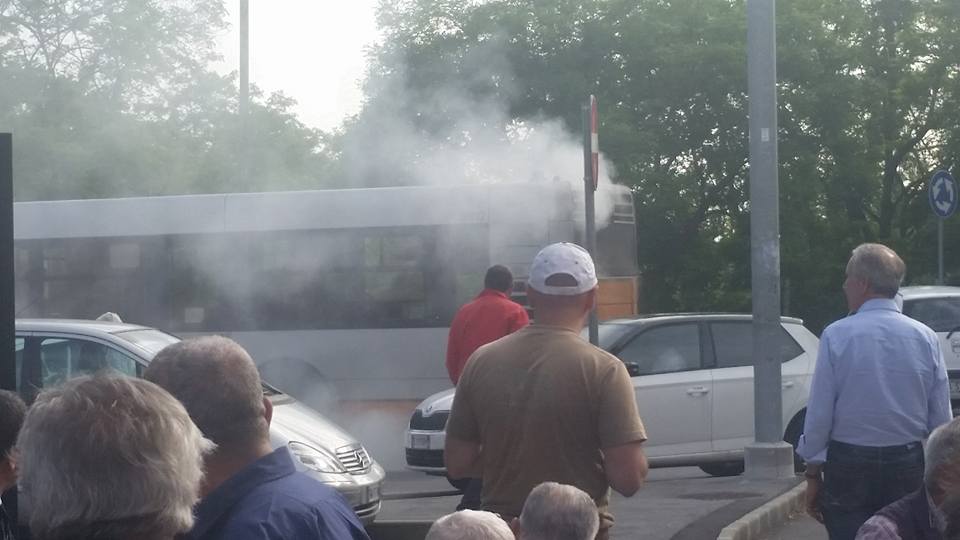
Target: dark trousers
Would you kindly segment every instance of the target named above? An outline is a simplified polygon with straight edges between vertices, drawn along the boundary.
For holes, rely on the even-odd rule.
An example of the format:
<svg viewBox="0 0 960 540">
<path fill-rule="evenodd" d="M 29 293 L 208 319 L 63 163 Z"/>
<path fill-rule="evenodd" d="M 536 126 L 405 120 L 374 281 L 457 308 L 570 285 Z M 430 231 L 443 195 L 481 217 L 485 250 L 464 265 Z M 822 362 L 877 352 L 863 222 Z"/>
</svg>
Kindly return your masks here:
<svg viewBox="0 0 960 540">
<path fill-rule="evenodd" d="M 478 478 L 471 478 L 464 489 L 461 501 L 455 510 L 463 510 L 467 509 L 476 510 L 480 510 L 481 506 L 481 502 L 482 480 Z"/>
<path fill-rule="evenodd" d="M 921 487 L 924 467 L 923 448 L 920 442 L 888 447 L 866 447 L 830 441 L 827 458 L 824 468 L 824 483 L 820 498 L 821 508 L 830 540 L 854 540 L 858 529 L 865 521 L 882 508 Z"/>
</svg>

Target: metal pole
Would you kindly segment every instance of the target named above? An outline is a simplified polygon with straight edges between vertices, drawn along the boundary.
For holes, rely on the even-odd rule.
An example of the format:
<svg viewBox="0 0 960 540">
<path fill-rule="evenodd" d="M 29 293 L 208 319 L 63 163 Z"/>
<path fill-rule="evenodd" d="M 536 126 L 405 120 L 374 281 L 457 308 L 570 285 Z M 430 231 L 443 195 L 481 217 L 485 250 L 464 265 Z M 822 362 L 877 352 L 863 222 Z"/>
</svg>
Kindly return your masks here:
<svg viewBox="0 0 960 540">
<path fill-rule="evenodd" d="M 793 473 L 793 450 L 783 442 L 781 369 L 776 338 L 780 330 L 780 268 L 776 64 L 775 0 L 747 0 L 748 63 L 751 247 L 754 383 L 755 443 L 745 449 L 747 474 L 757 477 L 782 477 Z"/>
<path fill-rule="evenodd" d="M 584 239 L 585 247 L 596 263 L 595 199 L 594 192 L 592 166 L 591 107 L 590 98 L 582 110 L 584 167 L 585 233 Z M 599 347 L 597 307 L 594 307 L 589 316 L 588 330 L 590 343 Z"/>
<path fill-rule="evenodd" d="M 239 96 L 240 136 L 240 150 L 238 158 L 239 172 L 239 182 L 242 187 L 247 187 L 248 124 L 249 104 L 249 0 L 240 0 L 240 54 L 239 77 L 240 92 Z"/>
<path fill-rule="evenodd" d="M 944 218 L 936 217 L 937 221 L 938 239 L 938 278 L 937 285 L 944 285 L 944 261 L 943 238 Z"/>
<path fill-rule="evenodd" d="M 14 352 L 15 348 L 15 317 L 13 217 L 13 180 L 12 157 L 12 133 L 0 133 L 0 304 L 2 311 L 0 318 L 0 346 L 4 347 L 2 357 L 7 360 L 0 362 L 0 387 L 10 390 L 16 390 L 16 373 Z"/>
</svg>

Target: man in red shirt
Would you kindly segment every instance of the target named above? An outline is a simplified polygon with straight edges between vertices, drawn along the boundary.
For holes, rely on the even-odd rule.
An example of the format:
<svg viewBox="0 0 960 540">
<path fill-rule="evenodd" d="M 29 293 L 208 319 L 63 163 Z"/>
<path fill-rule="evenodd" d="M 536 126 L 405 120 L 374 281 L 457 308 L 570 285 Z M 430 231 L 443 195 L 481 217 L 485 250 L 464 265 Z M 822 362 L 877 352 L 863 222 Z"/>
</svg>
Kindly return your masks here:
<svg viewBox="0 0 960 540">
<path fill-rule="evenodd" d="M 502 265 L 494 265 L 487 270 L 484 281 L 484 288 L 475 299 L 461 307 L 455 316 L 449 332 L 446 365 L 451 381 L 456 385 L 470 356 L 480 347 L 497 340 L 520 329 L 530 323 L 525 308 L 510 299 L 509 294 L 513 285 L 513 276 L 509 269 Z M 463 490 L 464 494 L 457 510 L 471 509 L 476 510 L 480 508 L 482 484 L 481 479 L 468 479 L 465 486 L 457 485 Z"/>
<path fill-rule="evenodd" d="M 456 385 L 470 355 L 481 346 L 499 339 L 527 325 L 529 320 L 526 310 L 519 304 L 510 299 L 509 294 L 513 285 L 513 277 L 509 269 L 501 265 L 494 265 L 487 270 L 484 282 L 484 288 L 475 299 L 461 307 L 453 319 L 449 334 L 446 361 L 446 365 L 451 381 Z"/>
</svg>

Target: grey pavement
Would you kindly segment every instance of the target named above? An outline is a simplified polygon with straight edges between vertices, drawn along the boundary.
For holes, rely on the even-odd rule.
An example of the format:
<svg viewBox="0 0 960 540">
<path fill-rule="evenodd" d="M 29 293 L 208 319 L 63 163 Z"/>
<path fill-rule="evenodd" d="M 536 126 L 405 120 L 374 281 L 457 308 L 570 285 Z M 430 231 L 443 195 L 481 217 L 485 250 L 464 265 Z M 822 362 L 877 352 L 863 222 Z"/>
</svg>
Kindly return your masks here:
<svg viewBox="0 0 960 540">
<path fill-rule="evenodd" d="M 827 533 L 823 526 L 819 523 L 805 514 L 799 514 L 794 516 L 780 528 L 768 536 L 763 540 L 827 540 Z"/>
<path fill-rule="evenodd" d="M 754 481 L 742 477 L 714 478 L 693 467 L 652 469 L 644 487 L 634 497 L 626 498 L 614 494 L 610 503 L 617 522 L 611 534 L 613 539 L 678 540 L 702 540 L 716 538 L 721 529 L 750 511 L 796 485 L 800 478 L 776 481 Z M 443 477 L 433 477 L 410 471 L 390 471 L 384 487 L 384 503 L 378 521 L 408 520 L 419 521 L 431 521 L 455 509 L 460 496 L 443 494 L 451 489 Z M 417 493 L 430 493 L 438 496 L 421 497 Z"/>
</svg>

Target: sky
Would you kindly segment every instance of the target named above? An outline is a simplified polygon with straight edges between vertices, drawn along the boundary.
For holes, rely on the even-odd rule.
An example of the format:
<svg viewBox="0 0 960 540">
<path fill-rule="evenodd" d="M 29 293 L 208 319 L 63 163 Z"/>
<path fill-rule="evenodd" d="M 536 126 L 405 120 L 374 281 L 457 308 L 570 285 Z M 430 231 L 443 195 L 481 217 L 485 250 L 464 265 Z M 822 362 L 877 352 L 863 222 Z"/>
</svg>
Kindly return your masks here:
<svg viewBox="0 0 960 540">
<path fill-rule="evenodd" d="M 297 101 L 296 114 L 309 126 L 326 130 L 339 126 L 345 118 L 359 110 L 362 99 L 360 85 L 366 65 L 364 49 L 378 39 L 375 18 L 376 0 L 250 0 L 250 80 L 268 94 L 280 90 Z M 230 29 L 219 36 L 218 44 L 224 60 L 214 67 L 223 74 L 239 69 L 239 0 L 228 0 Z"/>
</svg>

